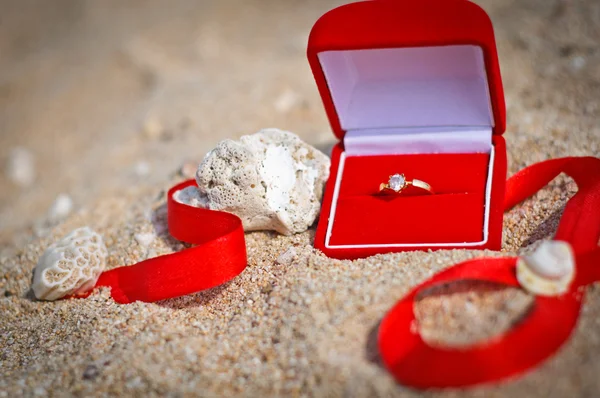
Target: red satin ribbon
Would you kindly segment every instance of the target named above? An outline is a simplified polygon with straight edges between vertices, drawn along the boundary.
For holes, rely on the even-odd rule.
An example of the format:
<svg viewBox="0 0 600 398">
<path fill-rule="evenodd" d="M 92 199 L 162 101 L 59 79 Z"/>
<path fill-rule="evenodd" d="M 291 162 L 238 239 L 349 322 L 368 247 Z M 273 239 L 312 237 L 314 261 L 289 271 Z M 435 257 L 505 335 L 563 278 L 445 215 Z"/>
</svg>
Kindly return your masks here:
<svg viewBox="0 0 600 398">
<path fill-rule="evenodd" d="M 116 302 L 125 304 L 137 301 L 152 302 L 182 296 L 218 286 L 232 279 L 245 269 L 247 261 L 244 233 L 241 221 L 237 216 L 228 213 L 197 208 L 185 205 L 175 201 L 172 195 L 177 191 L 196 183 L 193 179 L 175 186 L 169 190 L 167 199 L 169 232 L 176 239 L 197 245 L 191 248 L 178 252 L 149 259 L 131 266 L 121 267 L 104 272 L 96 283 L 96 287 L 106 286 L 111 288 L 111 295 Z"/>
<path fill-rule="evenodd" d="M 420 291 L 433 285 L 466 279 L 486 281 L 518 286 L 515 274 L 515 258 L 485 258 L 462 263 L 436 275 L 417 287 L 397 304 L 382 321 L 379 332 L 379 348 L 384 364 L 398 381 L 404 384 L 422 388 L 467 386 L 497 380 L 516 375 L 534 366 L 551 355 L 566 341 L 576 324 L 583 299 L 585 286 L 600 279 L 600 250 L 597 245 L 600 235 L 600 159 L 587 157 L 556 159 L 532 165 L 516 174 L 508 181 L 505 208 L 508 209 L 532 195 L 563 171 L 578 183 L 579 191 L 567 204 L 555 238 L 569 242 L 576 253 L 577 275 L 568 292 L 558 297 L 536 297 L 532 310 L 522 321 L 505 334 L 489 342 L 462 349 L 433 347 L 424 342 L 418 332 L 410 331 L 415 319 L 413 310 L 415 298 Z M 173 193 L 195 183 L 192 179 L 174 187 L 167 194 L 169 232 L 176 238 L 197 245 L 183 251 L 147 260 L 131 266 L 117 268 L 103 273 L 95 286 L 110 286 L 112 296 L 118 303 L 129 303 L 137 300 L 149 302 L 185 295 L 218 286 L 232 279 L 245 269 L 247 260 L 243 229 L 240 219 L 232 214 L 195 208 L 176 202 L 173 198 Z"/>
<path fill-rule="evenodd" d="M 516 258 L 483 258 L 462 263 L 439 273 L 417 287 L 395 305 L 382 321 L 379 331 L 379 352 L 386 367 L 400 383 L 420 388 L 464 387 L 511 377 L 530 369 L 556 352 L 568 338 L 576 325 L 584 296 L 586 285 L 600 280 L 600 250 L 598 243 L 600 236 L 600 159 L 589 157 L 575 158 L 571 157 L 546 161 L 527 167 L 508 180 L 504 208 L 509 209 L 534 194 L 562 172 L 572 177 L 580 188 L 576 195 L 568 201 L 561 219 L 555 238 L 570 243 L 576 255 L 576 277 L 568 292 L 560 296 L 552 297 L 536 296 L 532 309 L 519 323 L 506 333 L 490 341 L 462 349 L 434 347 L 427 344 L 411 326 L 416 322 L 413 308 L 419 292 L 434 285 L 468 279 L 500 283 L 510 286 L 518 286 L 515 268 Z"/>
</svg>

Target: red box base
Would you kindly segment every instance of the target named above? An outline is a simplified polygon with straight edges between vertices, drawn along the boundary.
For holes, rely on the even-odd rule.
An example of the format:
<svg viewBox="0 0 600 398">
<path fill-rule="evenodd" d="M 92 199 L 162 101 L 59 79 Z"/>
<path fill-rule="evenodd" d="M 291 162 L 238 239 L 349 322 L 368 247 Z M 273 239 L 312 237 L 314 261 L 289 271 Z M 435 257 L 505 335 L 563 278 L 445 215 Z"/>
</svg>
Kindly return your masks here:
<svg viewBox="0 0 600 398">
<path fill-rule="evenodd" d="M 466 154 L 438 154 L 367 156 L 355 156 L 346 158 L 344 162 L 334 219 L 330 218 L 343 148 L 341 143 L 334 148 L 332 155 L 331 176 L 327 184 L 315 239 L 315 247 L 330 257 L 345 259 L 359 258 L 381 253 L 417 250 L 465 248 L 499 250 L 501 246 L 504 190 L 507 164 L 505 142 L 501 136 L 493 136 L 494 149 L 493 168 L 489 206 L 489 217 L 486 242 L 484 236 L 486 193 L 490 155 L 478 153 Z M 416 178 L 429 183 L 436 192 L 432 195 L 413 187 L 398 196 L 378 195 L 379 183 L 386 182 L 389 175 L 403 171 L 408 179 Z M 328 228 L 330 232 L 329 242 L 326 246 Z M 363 247 L 368 245 L 377 245 L 377 247 Z"/>
</svg>

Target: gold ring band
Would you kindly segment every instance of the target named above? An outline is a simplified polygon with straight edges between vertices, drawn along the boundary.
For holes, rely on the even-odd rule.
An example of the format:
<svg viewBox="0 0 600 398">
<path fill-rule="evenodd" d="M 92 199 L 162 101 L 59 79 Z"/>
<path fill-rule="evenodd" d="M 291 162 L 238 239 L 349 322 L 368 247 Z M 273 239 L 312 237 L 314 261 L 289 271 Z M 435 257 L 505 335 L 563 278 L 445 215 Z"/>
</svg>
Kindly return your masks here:
<svg viewBox="0 0 600 398">
<path fill-rule="evenodd" d="M 411 180 L 407 180 L 403 174 L 393 174 L 395 175 L 390 175 L 387 183 L 381 183 L 379 189 L 380 192 L 391 191 L 398 194 L 402 191 L 407 187 L 412 185 L 413 186 L 427 191 L 432 194 L 433 192 L 431 185 L 421 180 L 415 179 Z"/>
</svg>

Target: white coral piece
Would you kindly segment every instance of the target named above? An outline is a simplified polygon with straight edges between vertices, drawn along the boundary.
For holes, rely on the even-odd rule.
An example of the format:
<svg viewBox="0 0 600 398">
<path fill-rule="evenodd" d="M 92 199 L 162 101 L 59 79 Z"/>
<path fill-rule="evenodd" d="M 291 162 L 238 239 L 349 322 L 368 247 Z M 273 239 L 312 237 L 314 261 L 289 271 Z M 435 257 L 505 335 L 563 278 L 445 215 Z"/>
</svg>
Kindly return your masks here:
<svg viewBox="0 0 600 398">
<path fill-rule="evenodd" d="M 575 276 L 575 259 L 571 246 L 564 241 L 544 241 L 537 250 L 531 254 L 518 259 L 516 267 L 517 278 L 522 287 L 534 294 L 548 296 L 559 295 L 565 293 L 568 289 Z"/>
<path fill-rule="evenodd" d="M 107 250 L 101 236 L 88 227 L 82 227 L 75 230 L 47 248 L 39 260 L 35 268 L 32 288 L 36 297 L 42 300 L 55 300 L 66 296 L 85 292 L 93 287 L 106 264 Z"/>
<path fill-rule="evenodd" d="M 286 235 L 304 231 L 310 227 L 318 215 L 325 182 L 329 176 L 330 159 L 321 152 L 304 142 L 297 136 L 292 133 L 276 129 L 265 129 L 252 135 L 242 136 L 239 141 L 227 140 L 221 142 L 206 155 L 196 174 L 198 188 L 197 192 L 187 191 L 178 197 L 192 199 L 200 207 L 230 212 L 239 216 L 246 231 L 259 230 L 274 230 Z"/>
</svg>

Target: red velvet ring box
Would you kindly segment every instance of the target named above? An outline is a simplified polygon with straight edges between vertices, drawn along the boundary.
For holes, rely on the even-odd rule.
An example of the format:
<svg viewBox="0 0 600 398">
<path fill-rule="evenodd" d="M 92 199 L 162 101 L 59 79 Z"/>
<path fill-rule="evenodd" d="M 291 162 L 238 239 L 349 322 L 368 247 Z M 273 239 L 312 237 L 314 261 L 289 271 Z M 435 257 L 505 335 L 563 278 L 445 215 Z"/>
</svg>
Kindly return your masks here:
<svg viewBox="0 0 600 398">
<path fill-rule="evenodd" d="M 505 104 L 492 24 L 487 14 L 478 6 L 466 0 L 374 0 L 344 5 L 325 14 L 313 25 L 308 44 L 308 58 L 333 131 L 340 141 L 333 149 L 330 179 L 327 183 L 314 245 L 330 257 L 349 259 L 396 251 L 461 248 L 498 250 L 501 246 L 504 190 L 506 174 L 506 150 L 502 134 L 505 129 Z M 379 186 L 395 173 L 404 173 L 407 180 L 418 179 L 431 184 L 434 195 L 410 186 L 400 194 L 379 195 Z"/>
</svg>

